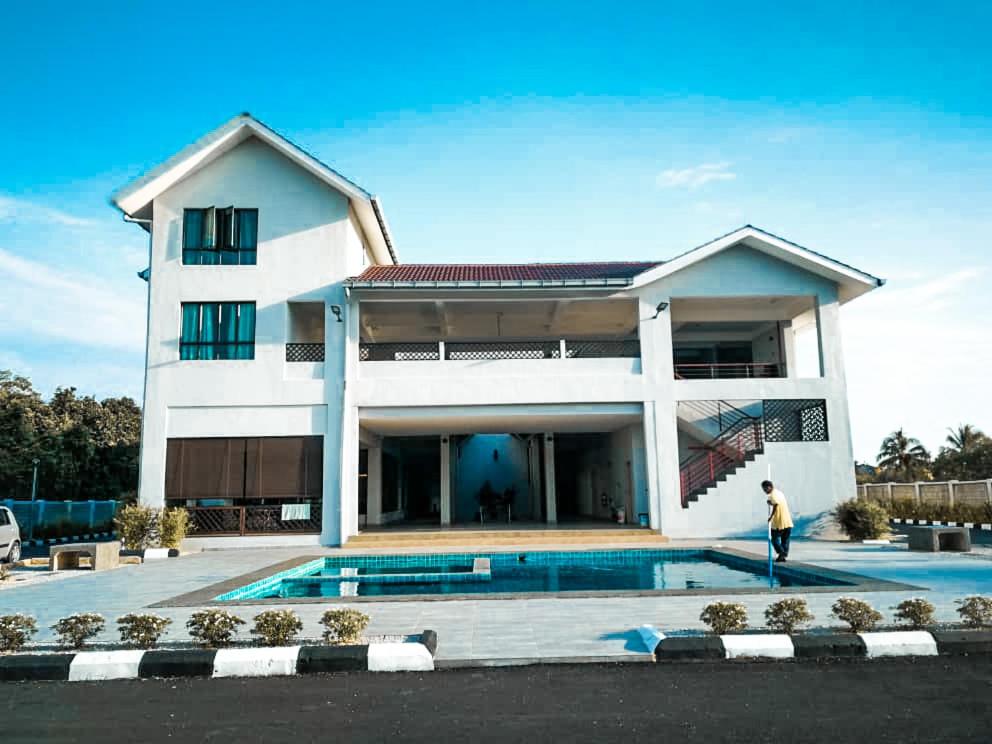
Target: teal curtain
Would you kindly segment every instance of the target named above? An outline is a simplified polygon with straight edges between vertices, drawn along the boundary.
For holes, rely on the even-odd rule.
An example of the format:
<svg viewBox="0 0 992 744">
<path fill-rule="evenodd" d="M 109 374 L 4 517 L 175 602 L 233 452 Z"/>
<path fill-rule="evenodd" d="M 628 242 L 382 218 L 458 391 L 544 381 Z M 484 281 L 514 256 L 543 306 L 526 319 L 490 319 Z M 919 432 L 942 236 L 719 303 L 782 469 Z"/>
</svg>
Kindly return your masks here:
<svg viewBox="0 0 992 744">
<path fill-rule="evenodd" d="M 216 251 L 216 210 L 213 206 L 203 210 L 201 247 L 202 247 L 200 263 L 206 265 L 214 265 L 220 262 L 219 256 Z"/>
<path fill-rule="evenodd" d="M 219 311 L 220 306 L 216 303 L 202 303 L 200 338 L 201 345 L 198 358 L 202 360 L 211 360 L 224 357 L 218 356 L 215 343 L 218 339 Z"/>
<path fill-rule="evenodd" d="M 236 239 L 235 246 L 239 252 L 240 264 L 245 265 L 252 265 L 256 264 L 257 248 L 257 210 L 253 209 L 235 210 L 235 233 Z"/>
<path fill-rule="evenodd" d="M 237 339 L 239 343 L 237 347 L 237 359 L 254 359 L 255 323 L 255 303 L 241 303 L 239 306 L 239 318 L 237 332 Z"/>
<path fill-rule="evenodd" d="M 218 345 L 216 358 L 225 359 L 233 359 L 238 358 L 236 350 L 238 338 L 238 303 L 221 303 L 220 309 Z"/>
<path fill-rule="evenodd" d="M 180 358 L 184 360 L 198 359 L 198 346 L 186 344 L 193 344 L 199 340 L 199 317 L 200 305 L 191 303 L 182 305 L 182 316 L 180 346 Z"/>
</svg>

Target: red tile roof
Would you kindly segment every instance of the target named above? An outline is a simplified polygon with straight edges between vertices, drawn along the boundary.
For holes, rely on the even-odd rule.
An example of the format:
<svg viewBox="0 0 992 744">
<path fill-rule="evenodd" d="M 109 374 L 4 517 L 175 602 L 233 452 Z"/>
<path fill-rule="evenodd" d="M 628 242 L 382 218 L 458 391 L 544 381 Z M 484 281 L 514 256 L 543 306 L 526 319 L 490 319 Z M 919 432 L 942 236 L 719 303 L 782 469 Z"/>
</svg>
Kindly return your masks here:
<svg viewBox="0 0 992 744">
<path fill-rule="evenodd" d="M 396 282 L 492 282 L 543 281 L 550 282 L 617 279 L 629 280 L 639 274 L 660 264 L 662 262 L 600 262 L 594 263 L 492 264 L 412 264 L 370 267 L 349 282 L 391 283 Z"/>
</svg>

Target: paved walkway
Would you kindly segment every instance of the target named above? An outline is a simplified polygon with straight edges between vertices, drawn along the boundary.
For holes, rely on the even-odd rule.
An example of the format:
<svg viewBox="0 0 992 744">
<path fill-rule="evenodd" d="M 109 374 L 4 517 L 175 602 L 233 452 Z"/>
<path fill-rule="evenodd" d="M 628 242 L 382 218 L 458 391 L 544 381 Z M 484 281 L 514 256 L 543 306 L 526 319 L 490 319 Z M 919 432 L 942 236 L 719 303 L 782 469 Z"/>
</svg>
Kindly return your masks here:
<svg viewBox="0 0 992 744">
<path fill-rule="evenodd" d="M 596 598 L 547 598 L 512 600 L 467 600 L 380 602 L 363 603 L 360 608 L 372 617 L 369 634 L 414 634 L 428 627 L 439 632 L 438 659 L 452 663 L 467 660 L 513 661 L 540 658 L 646 656 L 636 627 L 648 623 L 667 631 L 704 628 L 698 618 L 701 608 L 716 597 L 698 595 Z M 69 579 L 0 591 L 0 613 L 28 612 L 39 620 L 39 641 L 51 641 L 54 637 L 48 627 L 60 617 L 79 611 L 98 611 L 108 618 L 108 627 L 98 640 L 116 641 L 115 617 L 282 561 L 319 552 L 311 548 L 272 548 L 264 549 L 213 551 L 97 573 L 83 573 Z M 925 587 L 924 591 L 858 593 L 891 619 L 893 605 L 910 596 L 927 596 L 937 607 L 939 621 L 957 621 L 954 600 L 975 593 L 992 594 L 992 551 L 982 548 L 970 555 L 909 553 L 902 545 L 881 546 L 794 540 L 793 558 L 817 565 Z M 305 622 L 304 636 L 319 637 L 319 616 L 330 604 L 290 604 Z M 166 640 L 188 640 L 184 625 L 193 608 L 161 608 L 153 611 L 174 619 Z M 828 609 L 840 592 L 806 595 L 818 624 L 833 624 Z M 764 608 L 782 594 L 736 596 L 748 609 L 753 625 L 762 624 Z M 763 555 L 765 547 L 762 541 L 685 542 L 675 542 L 672 547 L 717 544 Z M 263 607 L 239 606 L 232 609 L 248 621 Z M 341 551 L 325 550 L 329 556 Z"/>
</svg>

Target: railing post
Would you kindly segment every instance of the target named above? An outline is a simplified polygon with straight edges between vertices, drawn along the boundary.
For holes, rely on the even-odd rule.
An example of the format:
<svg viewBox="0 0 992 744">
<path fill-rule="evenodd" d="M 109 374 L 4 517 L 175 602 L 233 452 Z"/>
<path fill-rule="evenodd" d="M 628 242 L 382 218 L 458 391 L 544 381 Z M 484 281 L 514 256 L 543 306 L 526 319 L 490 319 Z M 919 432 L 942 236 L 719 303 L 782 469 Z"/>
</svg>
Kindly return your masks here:
<svg viewBox="0 0 992 744">
<path fill-rule="evenodd" d="M 567 347 L 565 339 L 559 339 L 559 352 L 560 358 L 563 362 L 567 357 Z"/>
<path fill-rule="evenodd" d="M 914 503 L 919 506 L 922 502 L 920 483 L 919 481 L 915 481 L 913 485 L 914 485 Z"/>
<path fill-rule="evenodd" d="M 446 356 L 445 351 L 445 343 L 442 339 L 438 341 L 439 357 L 439 361 L 445 361 Z"/>
<path fill-rule="evenodd" d="M 713 458 L 713 451 L 708 451 L 708 457 L 709 473 L 711 481 L 715 479 L 715 474 Z"/>
<path fill-rule="evenodd" d="M 241 536 L 245 536 L 246 518 L 246 507 L 242 506 L 239 509 L 239 532 Z"/>
<path fill-rule="evenodd" d="M 948 507 L 953 508 L 955 504 L 955 487 L 958 482 L 957 480 L 949 480 L 947 486 L 948 484 Z"/>
</svg>

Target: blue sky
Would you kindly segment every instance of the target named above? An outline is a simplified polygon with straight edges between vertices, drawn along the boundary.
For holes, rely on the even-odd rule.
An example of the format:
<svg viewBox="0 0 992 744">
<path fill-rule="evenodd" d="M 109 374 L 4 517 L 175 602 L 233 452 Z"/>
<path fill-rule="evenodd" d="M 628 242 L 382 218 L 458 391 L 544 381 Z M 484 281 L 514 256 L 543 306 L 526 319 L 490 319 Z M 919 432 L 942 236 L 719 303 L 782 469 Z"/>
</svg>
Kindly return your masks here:
<svg viewBox="0 0 992 744">
<path fill-rule="evenodd" d="M 58 385 L 75 385 L 88 394 L 141 396 L 144 321 L 144 234 L 107 206 L 108 193 L 240 111 L 248 110 L 382 198 L 403 261 L 511 261 L 666 258 L 749 222 L 890 280 L 885 288 L 844 308 L 845 336 L 856 457 L 872 460 L 881 436 L 900 425 L 936 449 L 948 427 L 966 420 L 992 431 L 992 400 L 986 383 L 992 364 L 992 257 L 992 58 L 985 35 L 992 22 L 992 5 L 901 3 L 868 11 L 863 3 L 805 3 L 791 10 L 778 3 L 459 3 L 294 4 L 37 3 L 8 7 L 0 34 L 0 365 L 30 375 L 47 395 Z"/>
</svg>

